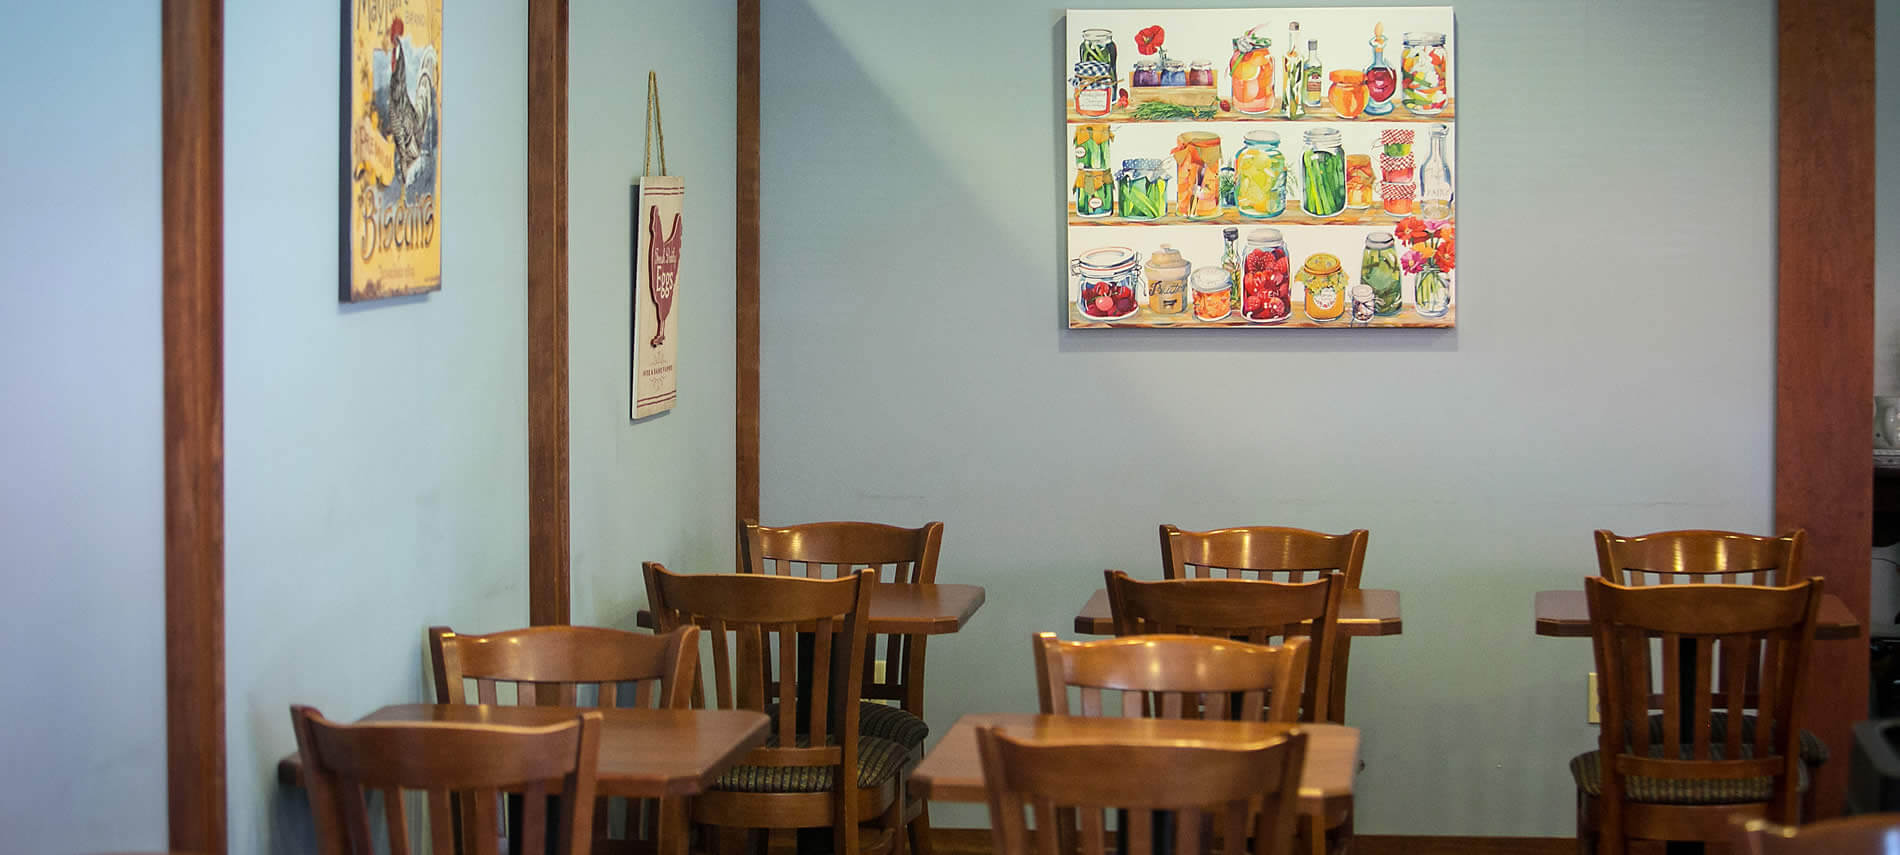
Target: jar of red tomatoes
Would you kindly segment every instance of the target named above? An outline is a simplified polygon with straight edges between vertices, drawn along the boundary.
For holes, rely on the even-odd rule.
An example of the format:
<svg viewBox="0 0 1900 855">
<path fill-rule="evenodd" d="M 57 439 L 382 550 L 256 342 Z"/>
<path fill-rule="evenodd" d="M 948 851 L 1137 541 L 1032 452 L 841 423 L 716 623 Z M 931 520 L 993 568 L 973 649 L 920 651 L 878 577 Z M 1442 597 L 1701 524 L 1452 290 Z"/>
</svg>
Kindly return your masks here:
<svg viewBox="0 0 1900 855">
<path fill-rule="evenodd" d="M 1254 323 L 1277 324 L 1287 320 L 1291 309 L 1288 253 L 1281 232 L 1277 229 L 1263 228 L 1249 231 L 1242 259 L 1242 293 L 1240 311 L 1243 317 Z"/>
</svg>

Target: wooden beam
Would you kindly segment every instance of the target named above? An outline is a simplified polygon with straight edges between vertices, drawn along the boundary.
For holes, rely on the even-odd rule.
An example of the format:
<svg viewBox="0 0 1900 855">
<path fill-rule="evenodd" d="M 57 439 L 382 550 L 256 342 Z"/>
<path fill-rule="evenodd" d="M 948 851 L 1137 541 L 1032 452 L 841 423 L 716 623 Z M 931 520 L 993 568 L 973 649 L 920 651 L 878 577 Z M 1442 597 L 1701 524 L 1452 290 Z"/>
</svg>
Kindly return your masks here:
<svg viewBox="0 0 1900 855">
<path fill-rule="evenodd" d="M 1777 529 L 1804 528 L 1809 532 L 1807 567 L 1868 626 L 1872 515 L 1871 418 L 1874 356 L 1875 72 L 1871 61 L 1842 61 L 1842 57 L 1874 56 L 1874 0 L 1778 0 L 1778 265 L 1775 466 L 1775 516 Z M 1852 722 L 1866 716 L 1868 707 L 1868 648 L 1864 641 L 1818 642 L 1800 716 L 1830 746 L 1836 759 L 1818 772 L 1816 807 L 1821 817 L 1838 815 L 1843 807 Z"/>
<path fill-rule="evenodd" d="M 759 249 L 760 245 L 760 106 L 759 95 L 761 22 L 759 0 L 737 0 L 737 95 L 735 265 L 736 283 L 736 403 L 735 407 L 736 475 L 736 518 L 757 519 L 760 513 L 760 339 Z"/>
<path fill-rule="evenodd" d="M 222 394 L 222 150 L 222 0 L 166 0 L 162 5 L 162 184 L 163 248 L 162 299 L 164 428 L 167 793 L 170 849 L 216 855 L 226 852 L 226 767 L 224 696 Z"/>
<path fill-rule="evenodd" d="M 570 619 L 568 260 L 568 55 L 569 3 L 565 0 L 530 0 L 528 7 L 527 203 L 528 253 L 528 303 L 529 573 L 530 625 L 567 624 Z"/>
</svg>

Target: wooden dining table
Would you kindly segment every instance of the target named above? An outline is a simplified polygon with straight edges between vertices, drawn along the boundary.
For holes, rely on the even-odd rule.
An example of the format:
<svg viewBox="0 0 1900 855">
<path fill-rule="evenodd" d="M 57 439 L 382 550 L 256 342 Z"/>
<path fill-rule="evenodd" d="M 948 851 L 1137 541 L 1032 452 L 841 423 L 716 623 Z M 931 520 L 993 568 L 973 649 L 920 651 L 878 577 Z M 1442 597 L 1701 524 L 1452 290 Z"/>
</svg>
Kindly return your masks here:
<svg viewBox="0 0 1900 855">
<path fill-rule="evenodd" d="M 952 634 L 961 630 L 985 602 L 985 589 L 981 586 L 961 584 L 920 584 L 878 583 L 871 590 L 867 631 L 873 634 L 930 635 Z M 650 610 L 642 609 L 635 615 L 638 626 L 649 629 L 654 626 Z"/>
<path fill-rule="evenodd" d="M 1352 799 L 1354 778 L 1357 772 L 1360 734 L 1356 728 L 1333 724 L 1062 716 L 1021 713 L 980 713 L 962 715 L 911 774 L 910 784 L 919 795 L 931 801 L 983 803 L 987 798 L 976 741 L 976 729 L 985 726 L 999 727 L 1013 737 L 1055 741 L 1119 741 L 1142 742 L 1191 740 L 1215 744 L 1247 745 L 1279 736 L 1297 728 L 1308 736 L 1307 754 L 1300 781 L 1300 812 L 1318 817 L 1337 812 Z"/>
<path fill-rule="evenodd" d="M 1386 636 L 1402 634 L 1399 592 L 1395 590 L 1373 589 L 1347 589 L 1342 595 L 1338 620 L 1341 633 L 1346 636 Z M 1085 635 L 1114 635 L 1114 628 L 1106 589 L 1097 589 L 1074 618 L 1074 632 Z"/>
<path fill-rule="evenodd" d="M 1572 590 L 1551 590 L 1536 592 L 1534 602 L 1534 626 L 1536 635 L 1548 637 L 1590 637 L 1592 633 L 1586 592 L 1580 589 Z M 1862 627 L 1853 614 L 1836 595 L 1823 593 L 1816 617 L 1815 638 L 1821 640 L 1858 639 Z"/>
<path fill-rule="evenodd" d="M 363 722 L 440 722 L 518 726 L 545 726 L 574 720 L 581 712 L 603 713 L 596 788 L 600 795 L 633 798 L 688 797 L 705 791 L 712 781 L 767 738 L 769 719 L 763 713 L 741 710 L 685 710 L 634 708 L 587 709 L 553 706 L 524 707 L 463 704 L 407 704 L 382 707 L 359 720 Z M 303 787 L 303 770 L 300 755 L 293 752 L 278 762 L 278 779 L 285 786 Z"/>
</svg>

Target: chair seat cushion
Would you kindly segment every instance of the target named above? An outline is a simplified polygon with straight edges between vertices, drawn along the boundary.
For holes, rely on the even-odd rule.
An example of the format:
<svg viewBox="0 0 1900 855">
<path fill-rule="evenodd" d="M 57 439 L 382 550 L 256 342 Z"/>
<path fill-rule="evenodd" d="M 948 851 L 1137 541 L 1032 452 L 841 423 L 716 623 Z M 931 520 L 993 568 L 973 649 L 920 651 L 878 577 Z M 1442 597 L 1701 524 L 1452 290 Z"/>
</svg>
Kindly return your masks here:
<svg viewBox="0 0 1900 855">
<path fill-rule="evenodd" d="M 929 733 L 928 725 L 917 716 L 900 708 L 873 701 L 861 700 L 860 705 L 860 733 L 894 742 L 909 749 L 921 749 Z"/>
<path fill-rule="evenodd" d="M 723 791 L 757 793 L 816 793 L 832 791 L 835 783 L 836 766 L 738 766 L 729 770 L 714 781 L 712 788 Z M 905 747 L 885 739 L 861 735 L 858 741 L 857 784 L 859 788 L 881 787 L 900 771 L 909 753 Z M 808 738 L 800 736 L 796 747 L 808 747 Z M 774 737 L 767 740 L 766 747 L 777 747 L 779 741 Z"/>
<path fill-rule="evenodd" d="M 1818 736 L 1806 729 L 1801 729 L 1797 735 L 1801 762 L 1812 769 L 1826 764 L 1830 756 L 1828 748 Z M 1711 742 L 1723 742 L 1726 738 L 1727 712 L 1720 710 L 1711 711 Z M 1653 744 L 1663 740 L 1663 717 L 1661 713 L 1652 713 L 1650 717 L 1650 737 Z M 1755 739 L 1756 714 L 1743 713 L 1743 741 L 1748 744 Z"/>
<path fill-rule="evenodd" d="M 1700 805 L 1738 804 L 1767 801 L 1773 797 L 1773 779 L 1769 777 L 1734 779 L 1684 779 L 1629 776 L 1626 780 L 1626 796 L 1630 801 L 1655 804 Z M 1569 764 L 1578 790 L 1594 797 L 1602 795 L 1602 772 L 1599 752 L 1593 751 L 1576 756 Z M 1797 764 L 1798 790 L 1805 793 L 1809 785 L 1809 777 L 1806 764 Z M 1712 746 L 1712 756 L 1720 759 L 1723 753 L 1721 746 Z M 1752 756 L 1751 747 L 1744 745 L 1743 756 Z"/>
</svg>

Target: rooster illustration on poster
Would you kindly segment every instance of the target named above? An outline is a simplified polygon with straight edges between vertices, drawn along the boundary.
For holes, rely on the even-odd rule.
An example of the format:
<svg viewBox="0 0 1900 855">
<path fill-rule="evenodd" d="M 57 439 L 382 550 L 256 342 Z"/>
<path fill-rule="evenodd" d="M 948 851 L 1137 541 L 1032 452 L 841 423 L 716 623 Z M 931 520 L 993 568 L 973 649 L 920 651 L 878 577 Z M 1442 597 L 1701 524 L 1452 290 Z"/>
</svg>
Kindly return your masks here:
<svg viewBox="0 0 1900 855">
<path fill-rule="evenodd" d="M 636 420 L 673 409 L 677 398 L 677 340 L 678 316 L 675 307 L 679 286 L 679 270 L 683 233 L 683 179 L 669 176 L 643 176 L 635 187 L 634 230 L 634 273 L 632 357 L 632 418 Z"/>
</svg>

